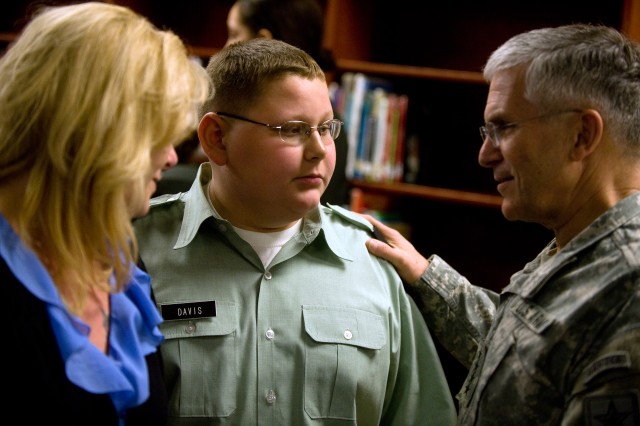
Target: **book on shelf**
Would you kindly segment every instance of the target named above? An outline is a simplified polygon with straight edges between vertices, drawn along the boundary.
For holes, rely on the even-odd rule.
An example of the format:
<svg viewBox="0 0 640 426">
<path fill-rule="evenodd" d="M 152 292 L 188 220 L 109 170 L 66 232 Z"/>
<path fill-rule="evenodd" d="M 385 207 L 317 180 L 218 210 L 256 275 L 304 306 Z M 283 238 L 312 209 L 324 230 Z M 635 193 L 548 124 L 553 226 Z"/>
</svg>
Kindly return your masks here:
<svg viewBox="0 0 640 426">
<path fill-rule="evenodd" d="M 349 148 L 346 164 L 346 175 L 348 179 L 357 178 L 356 163 L 357 157 L 360 150 L 360 130 L 362 118 L 362 112 L 367 86 L 367 79 L 365 75 L 361 73 L 345 73 L 342 78 L 343 85 L 345 92 L 345 99 L 343 115 L 347 132 L 347 137 Z"/>
<path fill-rule="evenodd" d="M 374 90 L 373 98 L 373 105 L 372 114 L 376 117 L 374 135 L 374 139 L 372 148 L 369 178 L 374 181 L 383 181 L 385 176 L 384 163 L 386 156 L 386 150 L 389 108 L 389 95 L 383 90 L 378 88 Z"/>
<path fill-rule="evenodd" d="M 407 95 L 399 95 L 397 101 L 397 128 L 396 143 L 394 151 L 395 155 L 395 160 L 392 166 L 391 181 L 403 181 L 405 157 L 406 133 L 406 125 L 408 109 L 408 104 L 409 100 Z"/>
<path fill-rule="evenodd" d="M 406 128 L 408 105 L 408 96 L 394 93 L 392 84 L 387 80 L 368 76 L 362 73 L 345 72 L 342 76 L 339 84 L 335 83 L 331 85 L 330 92 L 334 108 L 344 119 L 349 149 L 346 164 L 346 175 L 348 179 L 360 179 L 378 182 L 397 182 L 403 180 L 404 167 Z"/>
</svg>

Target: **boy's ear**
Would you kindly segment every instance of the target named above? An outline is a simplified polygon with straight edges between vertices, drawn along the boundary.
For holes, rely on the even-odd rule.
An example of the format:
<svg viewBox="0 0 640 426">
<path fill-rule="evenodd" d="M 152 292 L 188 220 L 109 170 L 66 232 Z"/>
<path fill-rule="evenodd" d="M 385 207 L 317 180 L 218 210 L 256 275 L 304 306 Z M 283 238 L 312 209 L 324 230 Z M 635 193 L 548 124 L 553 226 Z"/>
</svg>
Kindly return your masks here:
<svg viewBox="0 0 640 426">
<path fill-rule="evenodd" d="M 225 124 L 220 116 L 212 112 L 207 112 L 202 118 L 199 124 L 197 131 L 201 147 L 209 159 L 217 165 L 224 165 L 227 161 L 227 152 L 223 139 L 225 131 Z"/>
</svg>

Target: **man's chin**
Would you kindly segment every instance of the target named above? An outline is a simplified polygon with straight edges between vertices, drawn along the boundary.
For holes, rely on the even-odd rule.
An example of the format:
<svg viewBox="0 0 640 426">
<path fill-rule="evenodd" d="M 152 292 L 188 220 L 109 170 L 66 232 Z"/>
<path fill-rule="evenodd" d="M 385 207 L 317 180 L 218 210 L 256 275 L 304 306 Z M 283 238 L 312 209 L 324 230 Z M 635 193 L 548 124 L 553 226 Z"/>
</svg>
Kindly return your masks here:
<svg viewBox="0 0 640 426">
<path fill-rule="evenodd" d="M 517 217 L 513 204 L 511 203 L 506 198 L 502 200 L 501 211 L 506 220 L 513 221 L 518 220 Z"/>
</svg>

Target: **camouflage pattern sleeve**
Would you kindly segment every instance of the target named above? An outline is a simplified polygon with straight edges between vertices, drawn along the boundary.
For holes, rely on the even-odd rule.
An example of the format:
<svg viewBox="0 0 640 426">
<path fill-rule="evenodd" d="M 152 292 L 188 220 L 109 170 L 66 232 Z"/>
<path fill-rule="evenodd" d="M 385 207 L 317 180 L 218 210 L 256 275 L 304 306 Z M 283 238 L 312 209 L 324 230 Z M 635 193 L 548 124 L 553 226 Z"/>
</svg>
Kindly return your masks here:
<svg viewBox="0 0 640 426">
<path fill-rule="evenodd" d="M 420 309 L 427 323 L 442 345 L 465 367 L 470 367 L 480 342 L 484 339 L 492 323 L 499 300 L 499 295 L 492 291 L 471 285 L 469 281 L 438 256 L 434 255 L 429 258 L 431 264 L 420 279 L 412 286 L 418 294 L 421 302 Z"/>
</svg>

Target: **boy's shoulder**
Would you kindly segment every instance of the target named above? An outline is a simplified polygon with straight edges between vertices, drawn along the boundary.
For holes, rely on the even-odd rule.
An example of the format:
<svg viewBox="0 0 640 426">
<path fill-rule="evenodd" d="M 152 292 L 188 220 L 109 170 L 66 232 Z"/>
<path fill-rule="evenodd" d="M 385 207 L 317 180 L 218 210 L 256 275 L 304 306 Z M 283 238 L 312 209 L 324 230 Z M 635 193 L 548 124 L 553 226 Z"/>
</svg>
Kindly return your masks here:
<svg viewBox="0 0 640 426">
<path fill-rule="evenodd" d="M 151 198 L 150 202 L 150 208 L 152 209 L 158 206 L 168 205 L 176 202 L 180 200 L 182 195 L 186 193 L 179 192 L 174 194 L 164 194 Z"/>
<path fill-rule="evenodd" d="M 328 217 L 336 219 L 336 221 L 349 225 L 368 232 L 373 232 L 373 227 L 370 222 L 363 218 L 359 214 L 340 206 L 327 203 L 323 208 Z"/>
</svg>

